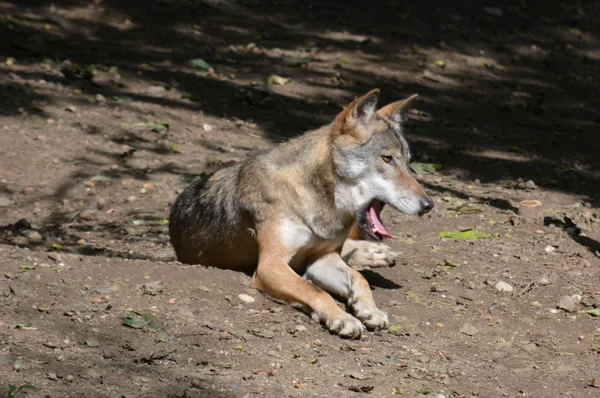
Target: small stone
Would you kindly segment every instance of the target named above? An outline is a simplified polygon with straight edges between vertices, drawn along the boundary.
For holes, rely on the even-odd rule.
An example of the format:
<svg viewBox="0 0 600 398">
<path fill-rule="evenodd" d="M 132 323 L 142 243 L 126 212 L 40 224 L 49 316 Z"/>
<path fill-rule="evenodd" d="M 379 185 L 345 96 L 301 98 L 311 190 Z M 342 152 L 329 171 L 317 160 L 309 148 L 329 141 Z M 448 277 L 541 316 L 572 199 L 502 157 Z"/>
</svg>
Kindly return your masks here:
<svg viewBox="0 0 600 398">
<path fill-rule="evenodd" d="M 0 207 L 6 207 L 11 205 L 15 203 L 14 202 L 11 198 L 4 194 L 0 194 Z"/>
<path fill-rule="evenodd" d="M 213 127 L 210 125 L 206 123 L 204 123 L 202 127 L 204 131 L 209 132 L 213 130 Z"/>
<path fill-rule="evenodd" d="M 102 103 L 106 102 L 106 98 L 101 94 L 96 94 L 95 98 L 96 102 L 101 103 Z"/>
<path fill-rule="evenodd" d="M 42 241 L 43 238 L 42 237 L 37 231 L 27 231 L 25 234 L 25 235 L 30 241 L 34 242 L 38 242 Z"/>
<path fill-rule="evenodd" d="M 568 296 L 563 296 L 559 301 L 557 307 L 568 312 L 576 312 L 577 308 L 577 304 L 573 299 L 572 297 Z"/>
<path fill-rule="evenodd" d="M 135 202 L 137 199 L 137 197 L 132 195 L 132 196 L 127 197 L 126 201 L 130 203 Z"/>
<path fill-rule="evenodd" d="M 94 379 L 97 379 L 101 377 L 102 376 L 101 373 L 92 368 L 92 369 L 87 370 L 86 375 Z"/>
<path fill-rule="evenodd" d="M 528 180 L 525 184 L 525 188 L 528 189 L 536 189 L 538 188 L 534 181 L 530 180 Z"/>
<path fill-rule="evenodd" d="M 94 188 L 96 185 L 94 181 L 87 181 L 85 185 L 89 188 Z"/>
<path fill-rule="evenodd" d="M 97 200 L 96 205 L 99 210 L 101 210 L 105 208 L 107 204 L 108 203 L 106 198 L 100 197 L 98 197 Z"/>
<path fill-rule="evenodd" d="M 514 291 L 514 290 L 513 286 L 505 282 L 499 281 L 501 282 L 496 283 L 495 287 L 496 289 L 497 290 L 501 292 L 505 292 L 509 293 Z"/>
<path fill-rule="evenodd" d="M 79 239 L 77 242 L 77 244 L 81 246 L 85 246 L 87 242 L 86 241 L 85 239 Z"/>
<path fill-rule="evenodd" d="M 294 333 L 301 332 L 306 332 L 307 330 L 306 326 L 302 325 L 297 325 L 294 330 Z"/>
<path fill-rule="evenodd" d="M 536 280 L 536 284 L 540 285 L 541 286 L 546 286 L 550 284 L 550 282 L 548 278 L 544 276 L 541 277 Z"/>
<path fill-rule="evenodd" d="M 143 186 L 143 188 L 148 190 L 153 188 L 153 184 L 151 183 L 144 183 Z"/>
<path fill-rule="evenodd" d="M 64 380 L 68 382 L 73 382 L 74 380 L 74 376 L 69 374 L 65 376 Z"/>
<path fill-rule="evenodd" d="M 473 336 L 479 333 L 478 329 L 476 328 L 472 325 L 468 323 L 465 323 L 459 330 L 460 332 L 469 336 Z"/>
<path fill-rule="evenodd" d="M 548 253 L 552 253 L 552 252 L 556 251 L 556 247 L 551 245 L 547 245 L 544 250 Z"/>
<path fill-rule="evenodd" d="M 252 303 L 255 302 L 255 298 L 252 297 L 252 296 L 245 294 L 239 294 L 238 297 L 241 301 L 248 303 Z"/>
<path fill-rule="evenodd" d="M 542 304 L 538 301 L 532 301 L 530 305 L 535 308 L 541 308 L 542 306 Z"/>
<path fill-rule="evenodd" d="M 52 373 L 47 373 L 46 376 L 49 380 L 57 381 L 58 379 L 58 377 L 56 373 L 50 372 Z"/>
<path fill-rule="evenodd" d="M 169 304 L 174 304 L 176 303 L 176 299 L 175 298 L 171 298 L 169 301 Z"/>
</svg>

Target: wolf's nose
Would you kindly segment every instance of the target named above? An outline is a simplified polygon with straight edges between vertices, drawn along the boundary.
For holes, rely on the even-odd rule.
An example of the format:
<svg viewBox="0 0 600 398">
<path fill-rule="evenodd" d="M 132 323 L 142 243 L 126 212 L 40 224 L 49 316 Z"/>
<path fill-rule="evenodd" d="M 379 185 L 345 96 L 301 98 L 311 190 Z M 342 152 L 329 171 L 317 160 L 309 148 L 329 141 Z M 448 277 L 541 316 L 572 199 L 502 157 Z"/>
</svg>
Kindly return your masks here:
<svg viewBox="0 0 600 398">
<path fill-rule="evenodd" d="M 425 198 L 420 200 L 421 208 L 421 210 L 419 214 L 421 216 L 427 213 L 433 209 L 434 205 L 434 204 L 431 199 L 427 198 Z"/>
</svg>

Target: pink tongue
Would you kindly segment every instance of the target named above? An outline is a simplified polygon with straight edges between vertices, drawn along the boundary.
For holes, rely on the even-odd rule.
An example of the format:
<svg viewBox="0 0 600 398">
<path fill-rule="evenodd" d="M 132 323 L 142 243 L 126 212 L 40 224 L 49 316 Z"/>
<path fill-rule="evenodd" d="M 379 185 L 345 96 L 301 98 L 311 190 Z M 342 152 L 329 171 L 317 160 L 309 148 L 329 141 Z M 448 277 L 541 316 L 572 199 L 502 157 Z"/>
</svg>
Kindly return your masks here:
<svg viewBox="0 0 600 398">
<path fill-rule="evenodd" d="M 377 234 L 387 238 L 394 238 L 386 229 L 381 222 L 380 217 L 379 219 L 379 214 L 381 210 L 381 203 L 378 201 L 374 201 L 369 208 L 369 218 L 373 225 L 371 232 L 373 233 L 377 232 Z"/>
</svg>

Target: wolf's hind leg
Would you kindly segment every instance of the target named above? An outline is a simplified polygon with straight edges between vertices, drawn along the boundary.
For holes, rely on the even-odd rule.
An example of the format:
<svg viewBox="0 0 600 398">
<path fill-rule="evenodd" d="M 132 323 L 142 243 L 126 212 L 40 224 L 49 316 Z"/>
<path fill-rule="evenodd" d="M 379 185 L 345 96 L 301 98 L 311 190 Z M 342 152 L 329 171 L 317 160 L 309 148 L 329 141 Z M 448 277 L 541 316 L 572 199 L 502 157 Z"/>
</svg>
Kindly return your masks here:
<svg viewBox="0 0 600 398">
<path fill-rule="evenodd" d="M 335 252 L 324 255 L 308 266 L 304 278 L 311 281 L 316 285 L 333 294 L 347 300 L 347 304 L 351 307 L 356 317 L 361 320 L 366 327 L 371 330 L 377 330 L 387 327 L 388 323 L 388 316 L 382 311 L 378 309 L 374 301 L 370 287 L 366 279 L 357 271 L 348 266 L 342 259 L 338 253 Z"/>
</svg>

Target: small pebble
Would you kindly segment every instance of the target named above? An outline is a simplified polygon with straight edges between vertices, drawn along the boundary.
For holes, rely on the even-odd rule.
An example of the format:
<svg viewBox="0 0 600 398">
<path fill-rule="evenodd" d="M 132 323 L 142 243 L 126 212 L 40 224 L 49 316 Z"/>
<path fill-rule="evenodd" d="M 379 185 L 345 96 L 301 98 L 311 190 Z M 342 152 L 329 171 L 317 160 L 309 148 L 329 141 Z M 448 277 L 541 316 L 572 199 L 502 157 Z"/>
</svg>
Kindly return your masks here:
<svg viewBox="0 0 600 398">
<path fill-rule="evenodd" d="M 538 285 L 545 286 L 550 284 L 550 282 L 548 278 L 544 276 L 539 278 L 538 278 L 536 282 Z"/>
<path fill-rule="evenodd" d="M 85 239 L 79 239 L 77 242 L 77 244 L 81 246 L 85 246 L 87 242 L 86 241 Z"/>
<path fill-rule="evenodd" d="M 72 375 L 69 375 L 65 376 L 64 380 L 68 382 L 73 382 L 74 380 L 74 376 Z"/>
<path fill-rule="evenodd" d="M 505 282 L 499 281 L 495 286 L 496 290 L 497 290 L 501 292 L 505 292 L 509 293 L 514 291 L 514 290 L 513 286 Z"/>
<path fill-rule="evenodd" d="M 576 312 L 577 308 L 577 304 L 573 298 L 569 296 L 562 296 L 557 305 L 558 308 L 564 310 L 568 312 Z"/>
<path fill-rule="evenodd" d="M 555 247 L 551 245 L 547 245 L 544 250 L 548 253 L 551 253 L 557 250 L 556 249 Z"/>
<path fill-rule="evenodd" d="M 213 130 L 213 127 L 210 125 L 206 123 L 204 123 L 203 126 L 202 125 L 204 131 L 209 132 Z"/>
<path fill-rule="evenodd" d="M 169 300 L 169 304 L 174 304 L 176 303 L 176 299 L 174 298 L 173 298 Z"/>
<path fill-rule="evenodd" d="M 238 297 L 241 300 L 247 303 L 251 303 L 255 302 L 255 298 L 246 294 L 239 294 Z"/>
<path fill-rule="evenodd" d="M 307 330 L 306 326 L 302 325 L 297 325 L 295 328 L 295 332 L 303 332 L 307 331 Z"/>
<path fill-rule="evenodd" d="M 137 197 L 132 195 L 132 196 L 127 197 L 126 201 L 130 203 L 135 202 L 137 199 Z"/>
<path fill-rule="evenodd" d="M 25 234 L 30 241 L 35 242 L 39 242 L 43 239 L 39 232 L 35 231 L 29 231 L 25 233 Z"/>
</svg>

